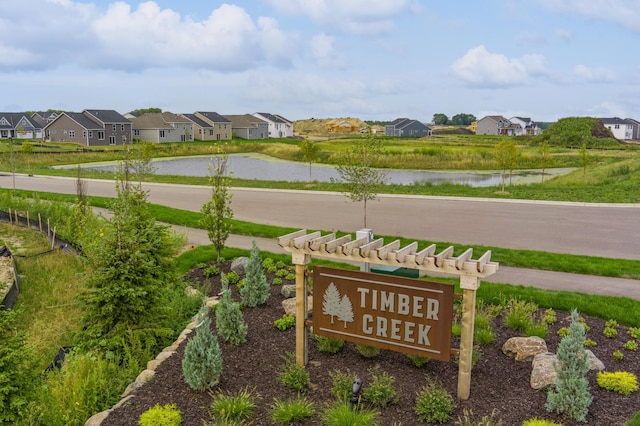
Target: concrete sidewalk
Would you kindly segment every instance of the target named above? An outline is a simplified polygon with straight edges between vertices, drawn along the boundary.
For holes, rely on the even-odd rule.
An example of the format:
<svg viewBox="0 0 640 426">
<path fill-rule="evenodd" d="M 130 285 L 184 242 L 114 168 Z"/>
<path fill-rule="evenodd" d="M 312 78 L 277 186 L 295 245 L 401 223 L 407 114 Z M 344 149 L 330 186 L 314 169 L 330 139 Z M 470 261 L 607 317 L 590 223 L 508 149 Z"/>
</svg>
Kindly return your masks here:
<svg viewBox="0 0 640 426">
<path fill-rule="evenodd" d="M 495 274 L 481 281 L 485 283 L 501 283 L 553 290 L 558 290 L 591 294 L 627 297 L 640 300 L 640 280 L 614 278 L 530 269 L 500 266 L 499 271 Z M 278 245 L 276 239 L 236 235 L 230 235 L 225 246 L 244 249 L 250 249 L 254 240 L 261 250 L 276 253 L 287 253 L 284 249 Z M 205 230 L 176 226 L 172 226 L 177 232 L 185 234 L 190 245 L 211 245 Z"/>
</svg>

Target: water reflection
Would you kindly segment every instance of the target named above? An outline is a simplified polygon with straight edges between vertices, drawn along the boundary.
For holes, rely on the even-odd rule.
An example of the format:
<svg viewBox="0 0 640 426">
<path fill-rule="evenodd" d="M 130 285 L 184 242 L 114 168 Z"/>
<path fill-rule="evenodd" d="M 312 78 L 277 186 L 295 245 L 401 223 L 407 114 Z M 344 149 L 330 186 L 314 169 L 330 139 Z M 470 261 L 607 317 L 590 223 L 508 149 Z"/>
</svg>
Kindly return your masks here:
<svg viewBox="0 0 640 426">
<path fill-rule="evenodd" d="M 294 162 L 277 160 L 266 156 L 236 154 L 229 155 L 228 168 L 235 178 L 248 179 L 282 181 L 313 181 L 328 182 L 332 179 L 340 179 L 334 166 L 312 164 L 310 171 L 310 165 Z M 415 170 L 399 170 L 388 170 L 388 183 L 406 185 L 429 182 L 435 184 L 447 183 L 467 185 L 474 187 L 485 187 L 499 185 L 503 179 L 499 173 L 456 173 L 434 172 Z M 210 156 L 200 156 L 169 159 L 154 159 L 155 174 L 164 175 L 195 176 L 205 176 L 209 175 Z M 88 169 L 104 171 L 112 171 L 117 166 L 111 165 L 89 166 Z M 513 181 L 520 180 L 521 176 L 513 176 Z"/>
</svg>

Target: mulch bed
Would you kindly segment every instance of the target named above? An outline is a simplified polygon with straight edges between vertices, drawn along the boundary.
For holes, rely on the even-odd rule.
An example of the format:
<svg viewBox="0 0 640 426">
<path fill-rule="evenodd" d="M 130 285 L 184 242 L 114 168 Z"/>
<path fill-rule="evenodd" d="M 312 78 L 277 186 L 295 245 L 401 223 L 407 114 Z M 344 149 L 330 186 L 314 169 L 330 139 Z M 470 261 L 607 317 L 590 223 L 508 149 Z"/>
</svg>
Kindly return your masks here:
<svg viewBox="0 0 640 426">
<path fill-rule="evenodd" d="M 282 355 L 295 351 L 295 330 L 281 332 L 272 323 L 283 315 L 281 286 L 272 286 L 270 298 L 264 306 L 244 309 L 244 319 L 248 325 L 247 343 L 236 347 L 220 342 L 223 354 L 223 372 L 216 390 L 233 394 L 248 387 L 257 397 L 258 409 L 250 420 L 252 425 L 271 425 L 269 409 L 275 399 L 286 399 L 296 395 L 281 384 L 277 376 L 283 363 Z M 455 398 L 457 391 L 458 368 L 455 362 L 431 361 L 421 367 L 416 367 L 406 355 L 385 350 L 377 357 L 368 359 L 359 354 L 352 343 L 347 343 L 339 353 L 330 355 L 317 352 L 315 342 L 310 341 L 308 369 L 311 377 L 311 385 L 307 398 L 315 403 L 318 411 L 333 400 L 331 395 L 332 381 L 329 373 L 338 370 L 352 373 L 363 380 L 365 387 L 373 369 L 384 371 L 395 377 L 395 384 L 400 396 L 399 402 L 380 410 L 380 425 L 402 424 L 406 426 L 419 424 L 414 409 L 416 393 L 425 385 L 427 376 L 437 378 Z M 502 419 L 504 426 L 519 425 L 525 420 L 536 417 L 561 423 L 565 426 L 583 424 L 545 411 L 546 392 L 533 390 L 529 384 L 531 369 L 531 362 L 518 362 L 502 354 L 502 345 L 509 338 L 519 334 L 503 326 L 502 318 L 494 319 L 496 338 L 493 343 L 482 347 L 482 357 L 472 370 L 471 393 L 469 400 L 458 400 L 451 420 L 445 425 L 453 425 L 465 410 L 471 410 L 475 421 L 494 412 L 494 419 Z M 182 343 L 176 354 L 158 366 L 155 378 L 134 392 L 134 397 L 121 407 L 111 412 L 104 422 L 104 426 L 116 426 L 137 425 L 140 414 L 156 404 L 174 404 L 181 410 L 185 426 L 200 426 L 213 423 L 209 413 L 211 397 L 209 392 L 193 391 L 183 380 L 181 363 L 186 343 Z M 609 339 L 603 335 L 605 321 L 597 318 L 585 317 L 590 329 L 586 336 L 597 342 L 597 346 L 590 348 L 599 359 L 603 361 L 608 371 L 628 371 L 640 376 L 640 353 L 621 349 L 623 344 L 630 339 L 626 327 L 619 326 L 617 338 Z M 587 423 L 594 425 L 623 425 L 640 407 L 640 391 L 627 396 L 600 389 L 596 383 L 596 373 L 592 370 L 588 375 L 593 401 L 589 408 Z M 557 312 L 558 322 L 549 329 L 547 340 L 548 350 L 555 353 L 560 339 L 557 334 L 558 329 L 569 325 L 567 312 Z M 204 281 L 201 269 L 194 269 L 186 279 L 193 281 Z M 616 348 L 624 352 L 623 361 L 614 361 L 611 355 Z M 211 294 L 217 294 L 220 288 L 219 279 L 211 279 Z M 317 416 L 298 425 L 319 425 L 321 420 Z M 228 264 L 221 265 L 222 271 L 228 271 Z M 215 317 L 212 321 L 215 332 Z"/>
</svg>

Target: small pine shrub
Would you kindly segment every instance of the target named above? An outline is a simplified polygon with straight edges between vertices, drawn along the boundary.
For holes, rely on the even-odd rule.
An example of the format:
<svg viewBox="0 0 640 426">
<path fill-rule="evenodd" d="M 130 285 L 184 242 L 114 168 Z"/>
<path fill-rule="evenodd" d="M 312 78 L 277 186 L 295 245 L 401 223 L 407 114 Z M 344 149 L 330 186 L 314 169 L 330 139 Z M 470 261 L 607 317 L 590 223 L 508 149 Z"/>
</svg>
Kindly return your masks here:
<svg viewBox="0 0 640 426">
<path fill-rule="evenodd" d="M 371 346 L 362 344 L 356 344 L 356 349 L 363 357 L 368 358 L 373 358 L 379 355 L 380 353 L 380 349 L 376 347 Z"/>
<path fill-rule="evenodd" d="M 635 339 L 640 340 L 640 327 L 632 327 L 628 329 L 628 333 L 631 337 Z"/>
<path fill-rule="evenodd" d="M 544 314 L 543 321 L 545 323 L 548 325 L 552 325 L 556 323 L 557 321 L 557 316 L 555 311 L 551 308 L 547 309 L 546 309 Z"/>
<path fill-rule="evenodd" d="M 239 290 L 242 300 L 242 306 L 255 307 L 264 304 L 268 299 L 270 295 L 270 286 L 267 280 L 261 265 L 261 259 L 259 256 L 259 250 L 254 240 L 252 246 L 245 270 L 244 284 Z"/>
<path fill-rule="evenodd" d="M 588 408 L 592 401 L 592 397 L 589 391 L 587 375 L 589 368 L 588 357 L 583 345 L 585 338 L 585 329 L 578 321 L 578 311 L 574 309 L 571 313 L 571 323 L 569 327 L 569 334 L 561 339 L 557 351 L 557 357 L 558 361 L 555 365 L 557 377 L 555 387 L 547 393 L 546 410 L 570 416 L 578 421 L 584 422 L 588 412 Z"/>
<path fill-rule="evenodd" d="M 217 266 L 213 265 L 209 267 L 205 269 L 204 269 L 203 273 L 204 277 L 209 278 L 220 275 L 221 271 L 220 270 Z"/>
<path fill-rule="evenodd" d="M 375 426 L 379 424 L 379 412 L 375 410 L 366 408 L 352 406 L 350 403 L 338 402 L 326 407 L 321 413 L 322 424 L 329 426 L 340 426 L 344 425 L 355 426 Z"/>
<path fill-rule="evenodd" d="M 638 380 L 636 375 L 632 373 L 623 371 L 617 372 L 611 372 L 599 371 L 597 374 L 597 382 L 600 387 L 604 389 L 616 392 L 623 395 L 628 395 L 634 392 L 638 391 Z"/>
<path fill-rule="evenodd" d="M 471 410 L 463 409 L 463 414 L 461 418 L 460 415 L 453 425 L 460 426 L 502 426 L 503 423 L 502 419 L 496 418 L 496 412 L 497 411 L 493 410 L 490 416 L 484 416 L 479 420 L 473 420 L 473 411 Z"/>
<path fill-rule="evenodd" d="M 391 376 L 386 371 L 370 370 L 371 382 L 362 389 L 362 396 L 365 401 L 382 408 L 386 408 L 387 405 L 397 403 L 399 399 L 398 393 L 394 386 L 395 382 L 395 377 Z"/>
<path fill-rule="evenodd" d="M 634 340 L 630 340 L 626 342 L 625 342 L 623 346 L 624 349 L 631 351 L 637 351 L 638 349 L 638 343 Z"/>
<path fill-rule="evenodd" d="M 222 295 L 215 309 L 216 325 L 218 333 L 223 340 L 234 345 L 238 345 L 245 342 L 248 329 L 247 325 L 244 321 L 240 303 L 234 302 L 231 298 L 231 291 L 227 277 L 230 274 L 222 274 Z"/>
<path fill-rule="evenodd" d="M 274 321 L 274 325 L 277 329 L 281 331 L 285 331 L 295 326 L 296 322 L 295 316 L 290 314 L 284 314 L 281 318 L 277 319 Z"/>
<path fill-rule="evenodd" d="M 547 420 L 546 420 L 534 418 L 533 419 L 525 420 L 522 424 L 522 426 L 562 426 L 562 424 Z"/>
<path fill-rule="evenodd" d="M 616 361 L 621 361 L 624 359 L 624 355 L 622 351 L 618 350 L 615 350 L 612 354 L 612 358 Z"/>
<path fill-rule="evenodd" d="M 304 366 L 300 365 L 296 362 L 294 353 L 288 353 L 282 356 L 284 363 L 281 367 L 278 377 L 282 384 L 289 389 L 301 393 L 307 393 L 310 381 L 310 376 L 309 372 L 305 370 Z"/>
<path fill-rule="evenodd" d="M 138 424 L 141 426 L 180 426 L 182 423 L 182 418 L 181 411 L 177 408 L 175 404 L 168 404 L 161 406 L 160 404 L 156 404 L 155 406 L 142 413 L 140 416 Z"/>
<path fill-rule="evenodd" d="M 349 371 L 343 372 L 339 370 L 332 371 L 334 372 L 329 372 L 329 376 L 331 377 L 333 385 L 331 391 L 331 395 L 339 401 L 344 402 L 349 402 L 352 396 L 353 387 L 353 383 L 356 378 L 355 374 Z"/>
<path fill-rule="evenodd" d="M 594 341 L 590 339 L 585 339 L 583 343 L 584 346 L 587 347 L 593 347 L 597 346 L 597 342 Z"/>
<path fill-rule="evenodd" d="M 319 352 L 323 353 L 334 354 L 340 351 L 344 346 L 344 341 L 339 339 L 334 338 L 325 336 L 312 335 L 312 337 L 317 343 L 317 348 Z"/>
<path fill-rule="evenodd" d="M 236 395 L 220 392 L 212 394 L 212 401 L 210 407 L 210 416 L 217 421 L 221 421 L 225 424 L 235 424 L 232 422 L 240 422 L 252 416 L 257 407 L 254 398 L 253 392 L 247 388 L 243 388 Z"/>
<path fill-rule="evenodd" d="M 303 397 L 297 397 L 292 399 L 284 400 L 275 399 L 273 404 L 271 406 L 271 420 L 277 424 L 285 424 L 299 422 L 314 415 L 315 411 L 314 404 L 310 401 Z"/>
<path fill-rule="evenodd" d="M 196 330 L 195 336 L 188 341 L 185 350 L 184 356 L 182 360 L 182 369 L 185 382 L 193 389 L 202 390 L 212 387 L 217 383 L 222 372 L 222 354 L 216 337 L 211 330 L 211 321 L 206 315 Z"/>
<path fill-rule="evenodd" d="M 441 383 L 435 379 L 427 379 L 427 384 L 417 394 L 414 409 L 418 417 L 419 421 L 427 423 L 443 423 L 449 420 L 456 404 L 452 396 L 447 391 Z"/>
<path fill-rule="evenodd" d="M 585 330 L 585 334 L 586 333 L 590 331 L 590 326 L 586 323 L 586 319 L 583 317 L 579 317 L 578 320 L 578 322 L 582 325 Z"/>
<path fill-rule="evenodd" d="M 426 357 L 424 357 L 417 355 L 407 354 L 407 356 L 413 363 L 416 367 L 422 367 L 422 366 L 427 364 L 431 359 Z"/>
</svg>

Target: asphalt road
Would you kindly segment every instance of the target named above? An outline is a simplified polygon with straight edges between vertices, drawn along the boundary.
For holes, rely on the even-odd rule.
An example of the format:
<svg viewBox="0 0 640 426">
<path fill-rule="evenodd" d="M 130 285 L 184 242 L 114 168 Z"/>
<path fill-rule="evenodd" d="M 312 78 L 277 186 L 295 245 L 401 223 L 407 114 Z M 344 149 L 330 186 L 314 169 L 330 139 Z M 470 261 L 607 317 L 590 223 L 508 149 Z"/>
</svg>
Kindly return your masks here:
<svg viewBox="0 0 640 426">
<path fill-rule="evenodd" d="M 367 208 L 367 227 L 373 229 L 374 234 L 398 236 L 433 241 L 449 242 L 457 246 L 480 245 L 500 247 L 640 260 L 640 204 L 596 204 L 414 196 L 381 195 L 378 200 L 370 201 Z M 362 203 L 353 203 L 342 194 L 337 193 L 233 188 L 232 208 L 236 219 L 264 224 L 309 229 L 338 230 L 352 233 L 364 227 L 364 211 Z M 149 191 L 149 202 L 197 212 L 209 198 L 212 191 L 207 187 L 144 183 L 143 188 Z M 0 176 L 0 187 L 23 189 L 76 194 L 75 179 L 5 174 Z M 115 185 L 113 181 L 86 180 L 87 195 L 115 196 Z"/>
</svg>

